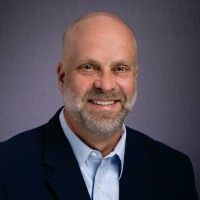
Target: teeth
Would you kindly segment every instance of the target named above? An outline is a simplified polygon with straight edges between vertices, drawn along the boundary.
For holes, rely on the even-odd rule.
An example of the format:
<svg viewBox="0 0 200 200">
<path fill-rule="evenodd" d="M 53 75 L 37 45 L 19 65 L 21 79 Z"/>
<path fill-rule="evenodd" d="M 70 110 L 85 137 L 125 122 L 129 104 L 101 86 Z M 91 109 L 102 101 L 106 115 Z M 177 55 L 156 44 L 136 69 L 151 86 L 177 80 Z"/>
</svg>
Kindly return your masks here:
<svg viewBox="0 0 200 200">
<path fill-rule="evenodd" d="M 105 106 L 114 104 L 114 101 L 101 101 L 93 100 L 92 102 L 98 105 L 104 105 Z"/>
</svg>

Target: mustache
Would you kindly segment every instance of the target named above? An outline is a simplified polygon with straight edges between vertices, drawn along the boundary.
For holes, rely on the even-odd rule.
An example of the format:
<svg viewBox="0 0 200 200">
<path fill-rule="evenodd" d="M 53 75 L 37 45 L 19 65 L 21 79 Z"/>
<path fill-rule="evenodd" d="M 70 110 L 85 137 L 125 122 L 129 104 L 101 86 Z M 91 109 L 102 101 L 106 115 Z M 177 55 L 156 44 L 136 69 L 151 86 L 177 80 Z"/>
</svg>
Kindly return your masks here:
<svg viewBox="0 0 200 200">
<path fill-rule="evenodd" d="M 105 92 L 98 88 L 93 88 L 89 90 L 85 93 L 83 100 L 85 101 L 94 100 L 101 100 L 99 99 L 106 100 L 114 100 L 119 101 L 123 103 L 126 102 L 127 98 L 127 94 L 126 96 L 120 89 L 118 90 L 114 90 L 106 92 Z"/>
</svg>

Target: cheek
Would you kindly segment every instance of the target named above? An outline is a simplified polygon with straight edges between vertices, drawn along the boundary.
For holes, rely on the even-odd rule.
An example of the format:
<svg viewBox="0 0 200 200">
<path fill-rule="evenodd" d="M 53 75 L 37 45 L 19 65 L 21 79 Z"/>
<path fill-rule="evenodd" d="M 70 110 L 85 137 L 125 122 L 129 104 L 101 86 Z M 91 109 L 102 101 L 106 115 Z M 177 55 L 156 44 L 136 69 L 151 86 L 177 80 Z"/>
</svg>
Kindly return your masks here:
<svg viewBox="0 0 200 200">
<path fill-rule="evenodd" d="M 123 80 L 118 83 L 118 84 L 124 93 L 128 96 L 132 96 L 134 93 L 136 88 L 135 81 L 132 79 L 126 79 L 128 80 Z"/>
<path fill-rule="evenodd" d="M 88 77 L 76 76 L 71 76 L 68 80 L 67 87 L 68 87 L 78 95 L 81 96 L 83 96 L 87 90 L 91 89 L 93 83 L 92 82 Z"/>
</svg>

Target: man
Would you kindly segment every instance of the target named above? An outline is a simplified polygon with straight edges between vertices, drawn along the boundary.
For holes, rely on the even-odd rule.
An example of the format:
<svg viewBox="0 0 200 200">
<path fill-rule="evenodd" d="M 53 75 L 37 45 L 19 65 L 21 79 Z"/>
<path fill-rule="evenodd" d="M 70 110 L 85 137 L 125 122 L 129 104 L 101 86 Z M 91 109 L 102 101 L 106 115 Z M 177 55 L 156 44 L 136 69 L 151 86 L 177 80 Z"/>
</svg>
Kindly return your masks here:
<svg viewBox="0 0 200 200">
<path fill-rule="evenodd" d="M 138 72 L 136 43 L 133 31 L 118 17 L 110 14 L 101 12 L 87 15 L 77 20 L 66 30 L 63 40 L 63 51 L 62 60 L 58 65 L 57 69 L 59 88 L 64 98 L 64 105 L 48 123 L 42 126 L 18 135 L 0 145 L 0 199 L 63 199 L 84 200 L 88 199 L 99 200 L 115 200 L 119 199 L 126 200 L 132 199 L 137 200 L 154 199 L 167 200 L 194 200 L 198 199 L 195 187 L 191 163 L 187 156 L 151 139 L 147 136 L 134 130 L 124 126 L 123 121 L 125 117 L 134 105 L 137 93 L 137 80 Z"/>
</svg>

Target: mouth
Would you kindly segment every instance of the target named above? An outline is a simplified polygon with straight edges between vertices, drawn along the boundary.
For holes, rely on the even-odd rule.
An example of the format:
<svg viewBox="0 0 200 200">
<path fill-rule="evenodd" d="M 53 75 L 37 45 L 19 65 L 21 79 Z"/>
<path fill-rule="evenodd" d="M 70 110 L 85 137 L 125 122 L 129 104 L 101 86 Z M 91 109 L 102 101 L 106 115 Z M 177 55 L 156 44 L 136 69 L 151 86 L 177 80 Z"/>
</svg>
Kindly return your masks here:
<svg viewBox="0 0 200 200">
<path fill-rule="evenodd" d="M 89 100 L 89 102 L 96 105 L 105 106 L 111 106 L 120 101 L 118 100 Z"/>
<path fill-rule="evenodd" d="M 88 109 L 94 112 L 99 112 L 99 114 L 103 112 L 111 112 L 115 113 L 120 111 L 122 106 L 121 105 L 120 100 L 108 99 L 92 99 L 88 100 Z"/>
<path fill-rule="evenodd" d="M 93 103 L 93 104 L 107 106 L 112 105 L 117 101 L 113 100 L 90 100 L 89 102 Z"/>
</svg>

